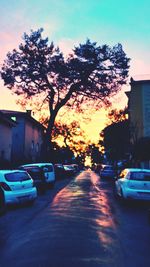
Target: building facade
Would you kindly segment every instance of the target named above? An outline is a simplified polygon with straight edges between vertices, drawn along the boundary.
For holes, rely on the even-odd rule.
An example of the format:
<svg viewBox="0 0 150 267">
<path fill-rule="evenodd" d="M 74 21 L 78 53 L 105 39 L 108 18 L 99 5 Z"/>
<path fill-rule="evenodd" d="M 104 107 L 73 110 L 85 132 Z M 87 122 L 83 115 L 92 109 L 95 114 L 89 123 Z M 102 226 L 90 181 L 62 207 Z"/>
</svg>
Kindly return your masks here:
<svg viewBox="0 0 150 267">
<path fill-rule="evenodd" d="M 131 78 L 131 91 L 126 93 L 128 97 L 128 108 L 130 124 L 131 140 L 133 144 L 136 140 L 137 140 L 142 137 L 150 137 L 150 80 L 135 80 Z"/>
<path fill-rule="evenodd" d="M 41 152 L 44 136 L 44 132 L 45 128 L 37 121 L 32 117 L 30 112 L 29 111 L 25 112 L 16 111 L 2 110 L 0 111 L 8 118 L 12 120 L 13 120 L 16 125 L 16 126 L 12 128 L 12 142 L 11 157 L 11 161 L 13 165 L 16 165 L 21 163 L 36 162 L 40 160 L 41 158 Z"/>
<path fill-rule="evenodd" d="M 11 161 L 12 149 L 12 128 L 16 126 L 16 123 L 12 120 L 8 118 L 1 112 L 0 113 L 0 166 L 7 162 L 9 162 Z"/>
</svg>

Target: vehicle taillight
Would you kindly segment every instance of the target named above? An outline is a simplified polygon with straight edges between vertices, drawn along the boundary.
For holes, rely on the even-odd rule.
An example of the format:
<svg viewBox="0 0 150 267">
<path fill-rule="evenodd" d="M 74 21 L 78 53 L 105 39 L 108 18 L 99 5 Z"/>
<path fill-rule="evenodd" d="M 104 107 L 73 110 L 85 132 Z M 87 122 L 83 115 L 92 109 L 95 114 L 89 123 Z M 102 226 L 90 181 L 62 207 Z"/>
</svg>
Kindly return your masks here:
<svg viewBox="0 0 150 267">
<path fill-rule="evenodd" d="M 5 191 L 11 191 L 11 189 L 5 182 L 1 182 L 0 185 Z"/>
</svg>

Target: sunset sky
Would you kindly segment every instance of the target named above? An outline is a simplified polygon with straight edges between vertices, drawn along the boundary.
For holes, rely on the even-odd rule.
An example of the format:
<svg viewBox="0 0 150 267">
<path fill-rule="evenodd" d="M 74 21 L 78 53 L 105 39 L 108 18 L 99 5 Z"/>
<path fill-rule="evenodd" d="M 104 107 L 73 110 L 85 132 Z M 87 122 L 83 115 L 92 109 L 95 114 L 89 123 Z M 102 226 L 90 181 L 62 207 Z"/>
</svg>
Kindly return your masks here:
<svg viewBox="0 0 150 267">
<path fill-rule="evenodd" d="M 84 42 L 88 38 L 100 45 L 107 44 L 111 46 L 120 43 L 122 44 L 127 56 L 131 58 L 130 76 L 145 75 L 150 74 L 150 22 L 149 18 L 150 10 L 150 0 L 125 0 L 127 1 L 113 0 L 58 0 L 0 0 L 0 65 L 3 61 L 7 52 L 12 50 L 13 48 L 17 48 L 21 41 L 21 38 L 24 32 L 29 33 L 31 29 L 36 30 L 39 28 L 44 28 L 44 35 L 49 37 L 49 41 L 54 41 L 55 44 L 59 46 L 64 53 L 69 53 L 74 46 Z M 17 109 L 15 102 L 15 98 L 11 96 L 9 90 L 3 87 L 3 82 L 0 80 L 0 87 L 1 91 L 0 96 L 0 109 Z M 93 116 L 93 120 L 87 127 L 87 132 L 90 136 L 92 124 L 96 136 L 98 133 L 100 128 L 104 126 L 105 118 L 102 111 Z M 115 98 L 114 106 L 117 107 L 117 103 L 121 103 L 120 106 L 124 107 L 127 101 L 126 96 L 122 93 L 119 98 Z M 127 87 L 127 91 L 131 88 Z M 93 134 L 92 132 L 91 139 Z"/>
</svg>

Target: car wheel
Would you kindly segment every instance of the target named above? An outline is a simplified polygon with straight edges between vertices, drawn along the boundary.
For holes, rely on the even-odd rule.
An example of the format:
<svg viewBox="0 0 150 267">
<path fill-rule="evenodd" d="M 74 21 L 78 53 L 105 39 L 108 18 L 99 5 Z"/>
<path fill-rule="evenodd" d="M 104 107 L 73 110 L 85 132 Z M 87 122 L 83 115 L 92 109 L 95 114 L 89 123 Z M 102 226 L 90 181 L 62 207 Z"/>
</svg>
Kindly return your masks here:
<svg viewBox="0 0 150 267">
<path fill-rule="evenodd" d="M 121 190 L 120 194 L 121 193 L 119 197 L 121 203 L 125 205 L 128 205 L 129 200 L 126 198 L 125 198 L 122 188 Z"/>
<path fill-rule="evenodd" d="M 119 199 L 119 197 L 116 186 L 114 186 L 114 195 L 116 199 Z"/>
<path fill-rule="evenodd" d="M 1 215 L 5 214 L 6 210 L 6 206 L 4 194 L 1 190 L 0 195 L 0 215 Z"/>
<path fill-rule="evenodd" d="M 124 199 L 124 197 L 122 189 L 121 188 L 120 195 L 121 199 Z"/>
</svg>

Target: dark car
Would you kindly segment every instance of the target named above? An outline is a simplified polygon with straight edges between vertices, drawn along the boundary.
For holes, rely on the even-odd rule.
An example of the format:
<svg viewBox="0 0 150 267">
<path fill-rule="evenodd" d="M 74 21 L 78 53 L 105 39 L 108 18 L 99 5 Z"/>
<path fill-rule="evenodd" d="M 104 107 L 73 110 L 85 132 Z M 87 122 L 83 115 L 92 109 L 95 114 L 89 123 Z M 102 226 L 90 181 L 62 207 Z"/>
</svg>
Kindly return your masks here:
<svg viewBox="0 0 150 267">
<path fill-rule="evenodd" d="M 58 164 L 54 164 L 54 167 L 56 178 L 57 179 L 59 180 L 64 178 L 65 176 L 65 170 L 63 164 L 57 163 Z"/>
<path fill-rule="evenodd" d="M 100 171 L 100 177 L 103 178 L 108 178 L 115 179 L 116 175 L 116 171 L 113 167 L 112 165 L 104 165 Z"/>
<path fill-rule="evenodd" d="M 38 193 L 44 193 L 46 189 L 46 182 L 43 170 L 40 167 L 36 166 L 20 166 L 19 169 L 27 171 L 28 173 L 31 177 L 33 179 L 34 185 L 37 189 Z"/>
<path fill-rule="evenodd" d="M 20 166 L 23 167 L 28 168 L 33 167 L 31 168 L 36 168 L 36 167 L 40 169 L 41 171 L 42 179 L 44 174 L 44 182 L 46 183 L 46 187 L 49 188 L 53 188 L 55 184 L 55 176 L 54 165 L 52 163 L 48 162 L 40 162 L 36 163 L 32 163 L 23 165 Z"/>
</svg>

